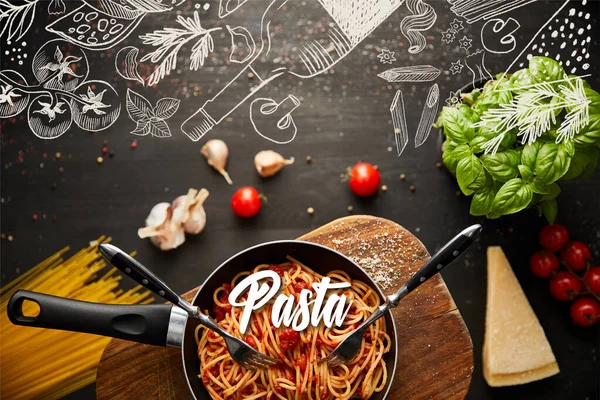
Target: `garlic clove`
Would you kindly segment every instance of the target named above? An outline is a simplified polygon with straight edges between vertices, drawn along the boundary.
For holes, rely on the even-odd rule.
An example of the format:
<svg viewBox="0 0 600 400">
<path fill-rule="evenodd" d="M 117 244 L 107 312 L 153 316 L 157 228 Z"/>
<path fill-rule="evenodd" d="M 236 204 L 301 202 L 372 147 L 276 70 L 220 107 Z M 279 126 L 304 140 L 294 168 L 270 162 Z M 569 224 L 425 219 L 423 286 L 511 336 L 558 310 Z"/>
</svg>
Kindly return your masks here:
<svg viewBox="0 0 600 400">
<path fill-rule="evenodd" d="M 141 239 L 158 235 L 163 225 L 171 218 L 173 211 L 170 203 L 164 202 L 155 205 L 151 210 L 146 220 L 146 227 L 138 229 L 138 235 Z"/>
<path fill-rule="evenodd" d="M 179 227 L 174 224 L 169 224 L 161 230 L 159 235 L 153 236 L 150 239 L 153 244 L 157 247 L 164 251 L 175 249 L 185 242 L 185 233 L 184 229 L 180 225 Z"/>
<path fill-rule="evenodd" d="M 189 218 L 185 222 L 183 226 L 186 233 L 193 234 L 199 234 L 204 228 L 206 224 L 206 214 L 203 205 L 204 201 L 208 198 L 209 194 L 208 190 L 202 188 L 194 199 L 194 201 L 190 209 Z"/>
<path fill-rule="evenodd" d="M 257 153 L 254 160 L 256 169 L 259 175 L 263 177 L 270 177 L 274 175 L 280 171 L 284 166 L 289 165 L 294 163 L 294 158 L 292 157 L 288 160 L 287 160 L 277 152 L 271 150 L 262 151 Z"/>
<path fill-rule="evenodd" d="M 227 145 L 222 140 L 216 139 L 211 140 L 207 141 L 201 149 L 201 153 L 207 160 L 208 164 L 220 173 L 226 180 L 230 185 L 233 184 L 225 168 L 227 164 L 229 152 Z"/>
<path fill-rule="evenodd" d="M 172 206 L 173 210 L 172 221 L 176 222 L 182 225 L 190 218 L 190 210 L 194 203 L 198 191 L 194 189 L 189 189 L 187 194 L 178 197 L 173 201 Z"/>
</svg>

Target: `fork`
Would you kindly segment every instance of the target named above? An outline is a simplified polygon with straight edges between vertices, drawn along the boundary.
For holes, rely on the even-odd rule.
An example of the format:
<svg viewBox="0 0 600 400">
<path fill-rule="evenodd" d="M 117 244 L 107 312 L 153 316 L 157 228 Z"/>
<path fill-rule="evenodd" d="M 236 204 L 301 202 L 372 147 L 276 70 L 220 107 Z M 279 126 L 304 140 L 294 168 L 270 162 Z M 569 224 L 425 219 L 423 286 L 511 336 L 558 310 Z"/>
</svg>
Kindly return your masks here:
<svg viewBox="0 0 600 400">
<path fill-rule="evenodd" d="M 481 225 L 477 224 L 465 229 L 456 236 L 441 249 L 416 273 L 402 286 L 398 292 L 387 297 L 385 303 L 378 307 L 374 313 L 362 324 L 354 331 L 343 340 L 338 345 L 330 355 L 319 360 L 318 364 L 327 362 L 328 366 L 333 367 L 346 363 L 354 358 L 360 349 L 363 336 L 370 325 L 385 314 L 388 310 L 397 306 L 400 300 L 422 284 L 428 279 L 435 275 L 458 258 L 474 241 L 482 230 Z"/>
<path fill-rule="evenodd" d="M 259 368 L 267 368 L 275 365 L 280 361 L 267 356 L 255 350 L 251 346 L 222 329 L 215 320 L 201 312 L 199 308 L 188 302 L 172 290 L 159 278 L 147 268 L 114 245 L 106 244 L 100 244 L 98 247 L 101 254 L 114 266 L 129 276 L 134 280 L 163 298 L 185 310 L 190 316 L 199 320 L 202 325 L 219 334 L 224 340 L 230 355 L 234 361 L 243 367 L 250 370 L 255 370 Z"/>
</svg>

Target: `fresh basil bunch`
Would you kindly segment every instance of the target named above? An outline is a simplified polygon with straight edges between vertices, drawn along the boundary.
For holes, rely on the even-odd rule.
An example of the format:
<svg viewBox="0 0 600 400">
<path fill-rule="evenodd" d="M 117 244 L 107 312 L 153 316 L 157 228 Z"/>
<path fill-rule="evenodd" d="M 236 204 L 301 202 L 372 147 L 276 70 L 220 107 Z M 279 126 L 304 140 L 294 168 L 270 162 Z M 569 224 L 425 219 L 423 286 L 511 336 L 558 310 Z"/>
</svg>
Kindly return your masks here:
<svg viewBox="0 0 600 400">
<path fill-rule="evenodd" d="M 443 108 L 434 127 L 442 128 L 446 139 L 442 147 L 444 164 L 456 177 L 461 191 L 472 198 L 470 209 L 472 215 L 493 218 L 515 213 L 527 208 L 536 207 L 550 223 L 554 222 L 557 212 L 556 198 L 561 191 L 558 181 L 592 176 L 598 162 L 600 143 L 600 94 L 590 88 L 587 82 L 573 76 L 567 76 L 557 61 L 544 57 L 532 57 L 528 67 L 509 75 L 499 74 L 495 80 L 489 81 L 480 89 L 461 95 L 463 101 Z"/>
</svg>

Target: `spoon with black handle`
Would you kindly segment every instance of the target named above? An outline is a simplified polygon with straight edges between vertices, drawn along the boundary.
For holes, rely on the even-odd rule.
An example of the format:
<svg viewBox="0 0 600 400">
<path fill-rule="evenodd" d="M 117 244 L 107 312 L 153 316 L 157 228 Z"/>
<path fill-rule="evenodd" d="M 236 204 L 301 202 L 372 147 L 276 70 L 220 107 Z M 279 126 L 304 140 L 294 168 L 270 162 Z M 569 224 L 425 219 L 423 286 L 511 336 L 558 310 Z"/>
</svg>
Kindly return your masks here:
<svg viewBox="0 0 600 400">
<path fill-rule="evenodd" d="M 319 360 L 319 364 L 326 362 L 331 367 L 347 363 L 355 357 L 360 349 L 363 336 L 369 326 L 374 322 L 385 314 L 388 310 L 397 306 L 400 300 L 417 288 L 428 279 L 435 275 L 458 258 L 465 250 L 469 248 L 474 241 L 478 236 L 482 229 L 481 225 L 477 224 L 469 227 L 462 231 L 450 241 L 441 249 L 416 273 L 402 286 L 398 292 L 387 297 L 385 303 L 377 308 L 375 312 L 362 324 L 354 331 L 347 336 L 334 350 L 330 355 Z"/>
<path fill-rule="evenodd" d="M 220 335 L 224 339 L 229 352 L 234 361 L 247 369 L 254 370 L 258 368 L 265 368 L 275 365 L 280 361 L 267 356 L 257 351 L 240 339 L 230 334 L 224 330 L 210 317 L 204 314 L 195 306 L 188 302 L 172 290 L 164 282 L 148 269 L 116 246 L 108 244 L 100 244 L 98 247 L 101 254 L 114 266 L 140 284 L 162 297 L 166 300 L 178 306 L 187 312 L 189 316 L 198 319 L 200 323 Z"/>
</svg>

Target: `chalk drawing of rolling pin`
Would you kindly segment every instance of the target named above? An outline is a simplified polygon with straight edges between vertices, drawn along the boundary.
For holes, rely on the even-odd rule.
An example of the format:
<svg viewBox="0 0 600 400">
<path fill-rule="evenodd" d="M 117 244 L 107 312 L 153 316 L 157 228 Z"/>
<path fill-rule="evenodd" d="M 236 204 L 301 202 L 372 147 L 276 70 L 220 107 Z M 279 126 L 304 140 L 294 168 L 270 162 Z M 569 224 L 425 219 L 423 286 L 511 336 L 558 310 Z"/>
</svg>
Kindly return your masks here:
<svg viewBox="0 0 600 400">
<path fill-rule="evenodd" d="M 276 144 L 287 144 L 295 139 L 297 132 L 297 127 L 293 119 L 292 113 L 300 104 L 299 99 L 293 95 L 289 95 L 279 103 L 270 98 L 258 98 L 252 101 L 250 105 L 250 120 L 256 132 L 262 137 Z M 269 133 L 273 131 L 273 127 L 280 131 L 276 135 L 289 139 L 282 140 L 278 140 L 271 137 Z"/>
</svg>

